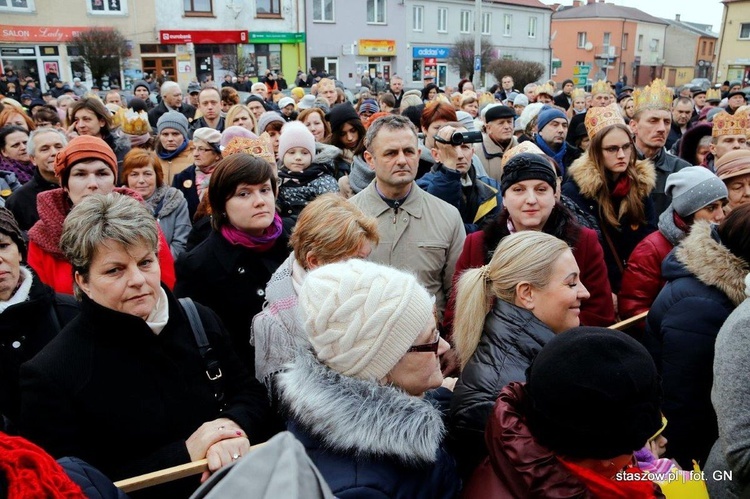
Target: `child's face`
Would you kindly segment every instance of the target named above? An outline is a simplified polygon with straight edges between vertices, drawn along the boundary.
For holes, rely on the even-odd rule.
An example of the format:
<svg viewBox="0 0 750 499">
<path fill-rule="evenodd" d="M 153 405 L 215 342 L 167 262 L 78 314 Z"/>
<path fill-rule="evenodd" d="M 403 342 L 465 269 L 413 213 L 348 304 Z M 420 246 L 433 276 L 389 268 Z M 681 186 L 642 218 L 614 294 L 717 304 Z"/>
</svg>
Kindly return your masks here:
<svg viewBox="0 0 750 499">
<path fill-rule="evenodd" d="M 586 101 L 585 97 L 581 97 L 583 98 L 578 98 L 574 100 L 573 105 L 575 110 L 577 111 L 581 111 L 585 109 L 586 107 Z"/>
<path fill-rule="evenodd" d="M 280 111 L 286 116 L 290 116 L 294 110 L 294 106 L 293 104 L 289 104 Z"/>
<path fill-rule="evenodd" d="M 283 159 L 284 166 L 294 172 L 302 172 L 312 163 L 312 156 L 306 148 L 300 147 L 293 147 L 286 152 Z"/>
</svg>

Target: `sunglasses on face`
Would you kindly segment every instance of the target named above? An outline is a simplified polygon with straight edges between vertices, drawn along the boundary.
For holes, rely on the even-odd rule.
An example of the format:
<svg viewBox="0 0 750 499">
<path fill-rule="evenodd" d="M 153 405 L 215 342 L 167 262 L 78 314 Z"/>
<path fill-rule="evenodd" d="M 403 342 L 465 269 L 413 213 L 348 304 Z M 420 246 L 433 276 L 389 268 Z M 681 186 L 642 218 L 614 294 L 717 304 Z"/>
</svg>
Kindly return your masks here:
<svg viewBox="0 0 750 499">
<path fill-rule="evenodd" d="M 416 352 L 426 352 L 437 353 L 439 348 L 440 339 L 441 339 L 439 332 L 435 328 L 435 341 L 431 343 L 423 344 L 419 345 L 415 345 L 411 347 L 407 350 L 407 353 Z"/>
</svg>

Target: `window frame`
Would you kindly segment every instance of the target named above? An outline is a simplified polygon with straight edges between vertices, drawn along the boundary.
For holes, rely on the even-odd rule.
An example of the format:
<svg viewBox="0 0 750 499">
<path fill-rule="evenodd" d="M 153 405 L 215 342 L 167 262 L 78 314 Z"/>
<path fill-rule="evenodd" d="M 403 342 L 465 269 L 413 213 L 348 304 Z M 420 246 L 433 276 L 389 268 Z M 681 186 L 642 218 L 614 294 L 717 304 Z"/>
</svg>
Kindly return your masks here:
<svg viewBox="0 0 750 499">
<path fill-rule="evenodd" d="M 282 7 L 282 0 L 267 0 L 271 7 L 271 12 L 259 12 L 259 0 L 256 0 L 255 5 L 256 9 L 255 16 L 257 18 L 282 18 L 282 13 L 281 11 Z M 278 12 L 273 12 L 274 2 L 278 8 Z"/>
<path fill-rule="evenodd" d="M 0 12 L 17 13 L 32 13 L 36 12 L 35 0 L 26 0 L 27 2 L 26 7 L 18 7 L 12 5 L 12 0 L 7 0 L 10 5 L 4 6 L 0 6 Z"/>
<path fill-rule="evenodd" d="M 448 26 L 447 18 L 448 20 L 448 8 L 442 7 L 437 9 L 437 33 L 448 33 L 447 25 Z M 442 30 L 441 27 L 441 21 L 442 23 Z"/>
<path fill-rule="evenodd" d="M 580 49 L 585 49 L 586 44 L 588 40 L 587 39 L 587 32 L 577 32 L 577 48 Z"/>
<path fill-rule="evenodd" d="M 195 9 L 195 4 L 194 6 L 196 0 L 183 0 L 183 9 L 185 17 L 214 17 L 213 10 L 213 0 L 208 0 L 210 9 L 210 11 L 196 10 L 186 10 L 184 5 L 186 1 L 190 3 L 192 8 Z"/>
<path fill-rule="evenodd" d="M 482 12 L 481 33 L 483 35 L 491 35 L 491 28 L 492 12 Z"/>
<path fill-rule="evenodd" d="M 118 0 L 120 4 L 120 10 L 116 10 L 112 11 L 109 10 L 109 0 L 102 0 L 104 6 L 104 10 L 93 10 L 93 0 L 86 0 L 87 13 L 91 15 L 104 16 L 128 16 L 128 7 L 127 0 Z"/>
<path fill-rule="evenodd" d="M 335 23 L 335 0 L 313 0 L 313 23 Z M 331 7 L 331 19 L 325 19 L 325 4 L 330 1 Z M 320 6 L 320 11 L 322 15 L 322 18 L 318 19 L 315 18 L 315 6 L 316 4 Z"/>
<path fill-rule="evenodd" d="M 471 33 L 472 15 L 472 10 L 461 10 L 459 20 L 460 24 L 459 25 L 459 33 L 463 34 L 467 34 Z"/>
<path fill-rule="evenodd" d="M 740 40 L 746 40 L 750 39 L 750 23 L 740 23 L 738 38 Z M 746 38 L 742 36 L 743 28 L 743 27 L 747 26 L 748 30 Z"/>
<path fill-rule="evenodd" d="M 637 49 L 638 51 L 642 51 L 643 49 L 643 42 L 644 38 L 643 34 L 639 34 L 641 35 L 638 35 Z"/>
<path fill-rule="evenodd" d="M 629 33 L 623 33 L 622 36 L 621 50 L 627 50 L 627 46 L 629 41 Z"/>
<path fill-rule="evenodd" d="M 512 36 L 512 14 L 504 14 L 503 19 L 503 36 L 508 37 Z"/>
<path fill-rule="evenodd" d="M 366 8 L 367 16 L 369 16 L 369 5 L 371 1 L 373 4 L 373 9 L 374 19 L 371 21 L 368 17 L 367 21 L 367 24 L 383 25 L 387 24 L 387 0 L 367 0 Z M 382 21 L 378 21 L 378 11 L 380 6 L 382 6 Z"/>
<path fill-rule="evenodd" d="M 530 16 L 529 19 L 528 33 L 528 38 L 530 38 L 535 39 L 538 25 L 538 18 L 535 16 Z"/>
<path fill-rule="evenodd" d="M 413 5 L 412 12 L 412 31 L 419 32 L 424 32 L 424 6 L 420 5 Z"/>
</svg>

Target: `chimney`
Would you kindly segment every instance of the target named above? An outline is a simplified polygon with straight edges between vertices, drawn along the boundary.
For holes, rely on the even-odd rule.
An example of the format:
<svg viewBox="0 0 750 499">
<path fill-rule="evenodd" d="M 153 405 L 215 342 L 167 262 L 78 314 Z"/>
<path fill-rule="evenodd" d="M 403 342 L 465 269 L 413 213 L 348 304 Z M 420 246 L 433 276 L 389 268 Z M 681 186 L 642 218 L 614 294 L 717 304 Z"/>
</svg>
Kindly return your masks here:
<svg viewBox="0 0 750 499">
<path fill-rule="evenodd" d="M 561 5 L 562 4 L 556 3 L 554 3 L 550 6 L 553 11 L 553 12 L 557 12 Z"/>
<path fill-rule="evenodd" d="M 675 17 L 675 21 L 679 22 L 682 20 L 680 19 L 681 15 L 680 14 L 676 14 Z"/>
<path fill-rule="evenodd" d="M 583 3 L 582 4 L 582 0 L 573 0 L 573 7 L 581 7 Z"/>
</svg>

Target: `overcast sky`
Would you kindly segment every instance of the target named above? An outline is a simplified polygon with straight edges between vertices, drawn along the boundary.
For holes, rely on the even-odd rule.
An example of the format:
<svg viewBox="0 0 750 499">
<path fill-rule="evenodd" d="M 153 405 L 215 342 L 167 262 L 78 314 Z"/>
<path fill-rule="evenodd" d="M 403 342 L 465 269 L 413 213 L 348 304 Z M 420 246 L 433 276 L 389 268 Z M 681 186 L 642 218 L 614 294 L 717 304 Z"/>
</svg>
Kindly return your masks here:
<svg viewBox="0 0 750 499">
<path fill-rule="evenodd" d="M 637 8 L 649 14 L 657 17 L 674 19 L 676 14 L 680 14 L 682 21 L 693 22 L 712 25 L 715 32 L 720 32 L 723 9 L 723 4 L 718 0 L 605 0 L 609 3 Z M 555 0 L 564 5 L 571 5 L 573 0 Z M 556 3 L 550 0 L 542 0 L 549 4 Z"/>
</svg>

